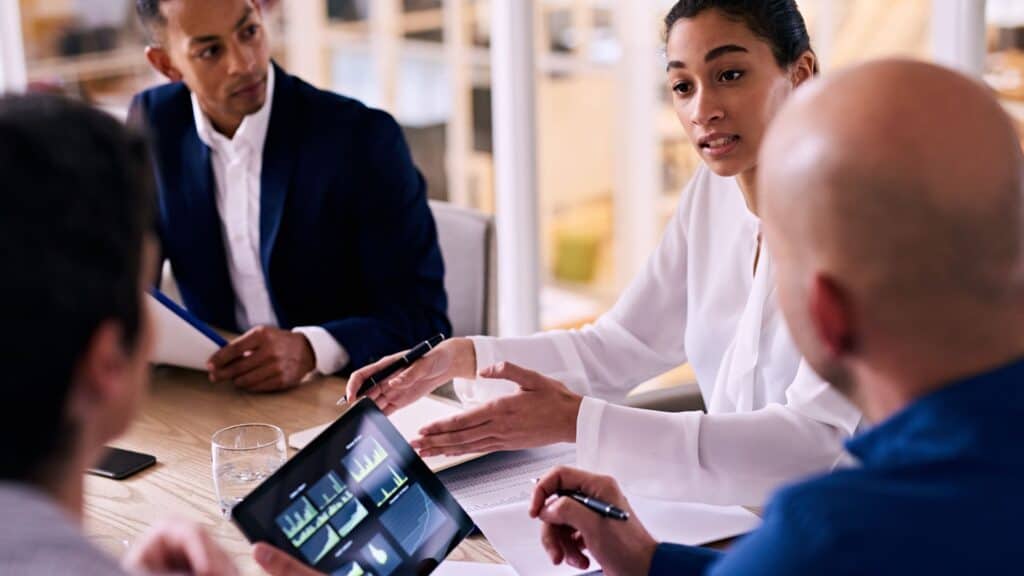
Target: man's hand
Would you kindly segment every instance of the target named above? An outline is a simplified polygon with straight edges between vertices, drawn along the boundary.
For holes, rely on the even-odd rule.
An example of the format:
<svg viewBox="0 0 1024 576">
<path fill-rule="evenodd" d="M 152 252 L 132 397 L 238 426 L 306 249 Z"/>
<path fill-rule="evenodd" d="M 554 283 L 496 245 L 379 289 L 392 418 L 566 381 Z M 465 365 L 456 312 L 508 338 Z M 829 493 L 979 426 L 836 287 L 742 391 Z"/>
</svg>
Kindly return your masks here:
<svg viewBox="0 0 1024 576">
<path fill-rule="evenodd" d="M 547 474 L 536 486 L 530 508 L 530 516 L 543 520 L 542 543 L 554 564 L 565 562 L 578 569 L 588 569 L 590 561 L 583 551 L 588 550 L 608 576 L 648 574 L 657 543 L 639 521 L 614 479 L 560 466 Z M 630 514 L 629 520 L 623 521 L 606 518 L 570 498 L 562 497 L 551 498 L 560 490 L 579 491 L 625 510 Z"/>
<path fill-rule="evenodd" d="M 260 326 L 250 330 L 227 345 L 212 356 L 208 363 L 211 382 L 233 381 L 237 387 L 254 392 L 270 392 L 295 386 L 315 368 L 315 355 L 307 338 L 301 334 L 270 327 Z"/>
<path fill-rule="evenodd" d="M 266 543 L 258 543 L 253 548 L 253 555 L 254 559 L 266 573 L 272 576 L 323 576 L 323 574 L 307 566 L 286 553 Z"/>
<path fill-rule="evenodd" d="M 238 574 L 237 569 L 229 556 L 209 535 L 199 524 L 177 521 L 170 521 L 159 525 L 145 534 L 134 548 L 128 552 L 123 563 L 126 571 L 142 574 L 172 574 L 185 573 L 197 576 L 234 576 Z"/>
<path fill-rule="evenodd" d="M 482 371 L 480 376 L 486 378 L 507 379 L 519 385 L 520 391 L 510 396 L 500 398 L 475 409 L 429 425 L 420 430 L 421 437 L 412 441 L 412 446 L 424 457 L 439 455 L 457 455 L 502 450 L 522 449 L 560 442 L 575 442 L 576 424 L 582 397 L 568 390 L 562 383 L 509 363 L 502 363 Z"/>
<path fill-rule="evenodd" d="M 445 341 L 410 366 L 368 390 L 366 396 L 375 402 L 382 411 L 389 415 L 395 411 L 414 402 L 446 382 L 459 377 L 472 378 L 476 368 L 475 350 L 471 341 L 463 337 Z M 395 354 L 362 368 L 351 375 L 345 390 L 350 403 L 356 401 L 359 389 L 368 378 L 404 355 L 408 351 Z"/>
</svg>

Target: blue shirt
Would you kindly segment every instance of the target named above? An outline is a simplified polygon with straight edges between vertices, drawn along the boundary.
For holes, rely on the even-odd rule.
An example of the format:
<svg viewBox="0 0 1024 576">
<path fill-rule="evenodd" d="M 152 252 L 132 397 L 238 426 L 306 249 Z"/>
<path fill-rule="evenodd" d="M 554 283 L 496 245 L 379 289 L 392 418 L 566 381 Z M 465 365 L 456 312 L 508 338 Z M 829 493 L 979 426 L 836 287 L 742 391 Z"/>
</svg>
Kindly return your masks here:
<svg viewBox="0 0 1024 576">
<path fill-rule="evenodd" d="M 1024 564 L 1017 555 L 1024 542 L 1024 360 L 982 375 L 965 379 L 922 398 L 868 432 L 847 442 L 847 447 L 863 466 L 834 472 L 779 491 L 766 508 L 763 525 L 725 553 L 700 548 L 668 544 L 659 545 L 652 563 L 650 575 L 708 574 L 713 576 L 775 574 L 1024 574 Z"/>
</svg>

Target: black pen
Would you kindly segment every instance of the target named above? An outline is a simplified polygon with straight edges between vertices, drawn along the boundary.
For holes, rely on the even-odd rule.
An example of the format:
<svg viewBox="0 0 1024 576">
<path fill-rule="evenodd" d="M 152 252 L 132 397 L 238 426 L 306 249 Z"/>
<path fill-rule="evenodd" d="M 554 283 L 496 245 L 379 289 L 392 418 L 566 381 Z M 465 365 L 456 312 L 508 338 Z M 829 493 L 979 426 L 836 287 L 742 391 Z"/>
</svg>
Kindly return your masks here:
<svg viewBox="0 0 1024 576">
<path fill-rule="evenodd" d="M 589 496 L 579 491 L 560 490 L 556 492 L 557 496 L 570 498 L 578 502 L 586 507 L 602 516 L 616 520 L 625 521 L 629 519 L 629 513 L 615 506 Z"/>
<path fill-rule="evenodd" d="M 399 371 L 406 368 L 421 358 L 442 342 L 445 338 L 444 334 L 438 334 L 414 347 L 401 357 L 372 375 L 364 381 L 356 395 L 357 398 L 363 396 L 371 388 L 383 382 Z M 347 394 L 343 398 L 338 401 L 339 405 L 348 401 Z"/>
<path fill-rule="evenodd" d="M 587 508 L 605 517 L 617 520 L 624 521 L 629 520 L 629 513 L 615 506 L 589 496 L 578 490 L 574 491 L 570 490 L 557 490 L 554 495 L 561 497 L 568 497 L 578 502 Z M 533 480 L 534 483 L 539 483 L 540 479 L 538 478 Z"/>
</svg>

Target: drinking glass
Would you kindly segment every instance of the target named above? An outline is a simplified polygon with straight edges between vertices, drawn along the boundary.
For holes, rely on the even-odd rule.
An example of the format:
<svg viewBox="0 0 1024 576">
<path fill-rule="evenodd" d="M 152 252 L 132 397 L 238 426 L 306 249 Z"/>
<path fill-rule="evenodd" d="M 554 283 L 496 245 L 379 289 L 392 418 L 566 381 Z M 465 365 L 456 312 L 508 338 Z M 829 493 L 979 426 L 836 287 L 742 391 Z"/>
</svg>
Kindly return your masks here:
<svg viewBox="0 0 1024 576">
<path fill-rule="evenodd" d="M 284 463 L 287 455 L 284 432 L 278 427 L 268 424 L 241 424 L 219 430 L 212 435 L 212 456 L 213 478 L 217 496 L 222 512 L 226 514 L 258 485 Z"/>
</svg>

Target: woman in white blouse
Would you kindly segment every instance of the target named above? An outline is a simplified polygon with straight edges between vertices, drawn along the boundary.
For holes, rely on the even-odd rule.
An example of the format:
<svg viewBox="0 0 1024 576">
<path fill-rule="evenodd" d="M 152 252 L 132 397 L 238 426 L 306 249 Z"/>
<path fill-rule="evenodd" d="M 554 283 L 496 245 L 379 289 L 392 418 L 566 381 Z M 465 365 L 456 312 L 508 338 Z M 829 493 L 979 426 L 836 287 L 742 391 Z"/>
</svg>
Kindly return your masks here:
<svg viewBox="0 0 1024 576">
<path fill-rule="evenodd" d="M 842 440 L 858 426 L 860 414 L 814 374 L 802 360 L 786 328 L 775 299 L 771 256 L 762 246 L 755 186 L 758 148 L 767 123 L 788 95 L 817 72 L 803 20 L 793 0 L 754 2 L 682 0 L 666 16 L 668 84 L 680 122 L 704 162 L 684 192 L 677 211 L 645 268 L 608 313 L 581 330 L 547 332 L 528 337 L 452 339 L 368 394 L 388 412 L 400 408 L 454 378 L 479 378 L 456 385 L 462 399 L 483 404 L 458 417 L 428 426 L 413 444 L 424 456 L 529 447 L 564 441 L 576 441 L 579 467 L 613 475 L 632 493 L 719 504 L 760 504 L 771 490 L 797 477 L 831 468 L 843 458 Z M 694 367 L 708 412 L 660 413 L 617 405 L 635 385 L 687 361 Z M 354 373 L 347 386 L 352 398 L 366 377 L 390 361 L 393 356 Z"/>
</svg>

